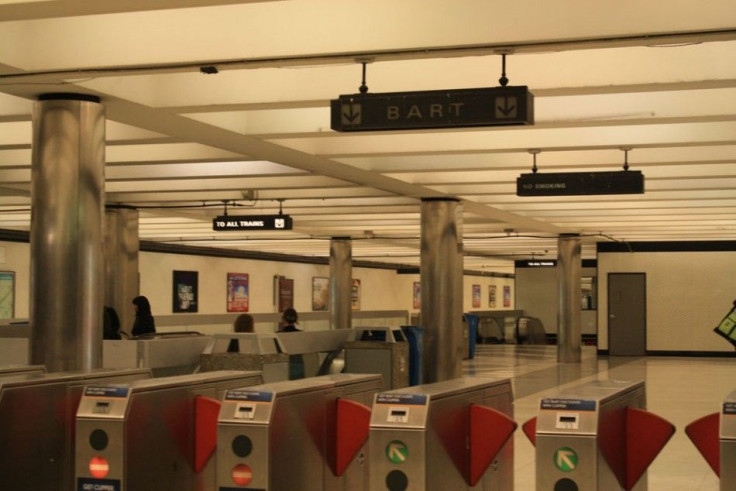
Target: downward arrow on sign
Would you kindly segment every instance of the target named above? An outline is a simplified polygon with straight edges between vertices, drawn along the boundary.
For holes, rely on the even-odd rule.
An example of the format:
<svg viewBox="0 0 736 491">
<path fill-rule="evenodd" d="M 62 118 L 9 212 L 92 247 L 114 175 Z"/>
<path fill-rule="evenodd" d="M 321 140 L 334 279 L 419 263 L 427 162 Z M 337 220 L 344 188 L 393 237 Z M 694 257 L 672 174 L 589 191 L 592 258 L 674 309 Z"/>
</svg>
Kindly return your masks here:
<svg viewBox="0 0 736 491">
<path fill-rule="evenodd" d="M 359 119 L 361 115 L 360 106 L 359 104 L 344 104 L 342 107 L 342 114 L 343 120 L 347 123 L 351 124 L 355 124 L 357 119 Z"/>
<path fill-rule="evenodd" d="M 516 97 L 498 97 L 496 100 L 496 110 L 506 117 L 511 117 L 515 116 L 516 108 Z"/>
</svg>

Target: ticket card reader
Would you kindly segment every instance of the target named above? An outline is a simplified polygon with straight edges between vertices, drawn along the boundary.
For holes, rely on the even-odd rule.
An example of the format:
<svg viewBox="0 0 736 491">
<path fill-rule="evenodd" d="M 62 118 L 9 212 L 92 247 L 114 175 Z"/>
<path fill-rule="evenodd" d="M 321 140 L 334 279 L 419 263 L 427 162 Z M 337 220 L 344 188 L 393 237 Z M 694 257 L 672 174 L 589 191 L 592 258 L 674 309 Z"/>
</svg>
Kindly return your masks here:
<svg viewBox="0 0 736 491">
<path fill-rule="evenodd" d="M 361 450 L 368 436 L 369 407 L 365 406 L 381 388 L 381 377 L 376 374 L 336 374 L 297 380 L 278 382 L 255 387 L 230 390 L 225 395 L 220 412 L 218 426 L 217 491 L 264 490 L 276 491 L 307 490 L 341 490 L 350 491 L 366 489 L 365 484 L 366 459 Z"/>
<path fill-rule="evenodd" d="M 214 371 L 203 373 L 158 378 L 125 384 L 95 384 L 86 386 L 77 411 L 76 428 L 76 457 L 74 491 L 152 491 L 168 489 L 180 491 L 210 491 L 214 489 L 214 464 L 211 459 L 216 445 L 216 424 L 220 399 L 227 389 L 261 384 L 261 372 L 227 371 Z"/>
<path fill-rule="evenodd" d="M 687 435 L 716 474 L 720 479 L 720 490 L 723 491 L 736 489 L 736 451 L 736 390 L 728 395 L 722 403 L 720 412 L 712 413 L 697 420 L 688 425 L 685 430 Z"/>
<path fill-rule="evenodd" d="M 74 473 L 74 419 L 84 386 L 91 383 L 127 382 L 150 378 L 150 369 L 101 369 L 84 372 L 33 373 L 0 378 L 0 470 L 0 490 L 53 491 L 72 489 Z"/>
<path fill-rule="evenodd" d="M 510 379 L 473 378 L 467 377 L 380 393 L 375 396 L 370 423 L 369 452 L 370 466 L 370 490 L 455 490 L 462 489 L 513 490 L 513 442 L 510 438 L 516 428 L 513 418 L 513 397 Z"/>
<path fill-rule="evenodd" d="M 595 381 L 565 390 L 554 396 L 540 399 L 538 416 L 524 424 L 524 431 L 536 448 L 536 489 L 542 491 L 647 490 L 646 470 L 676 430 L 671 423 L 645 410 L 646 403 L 644 382 Z"/>
</svg>

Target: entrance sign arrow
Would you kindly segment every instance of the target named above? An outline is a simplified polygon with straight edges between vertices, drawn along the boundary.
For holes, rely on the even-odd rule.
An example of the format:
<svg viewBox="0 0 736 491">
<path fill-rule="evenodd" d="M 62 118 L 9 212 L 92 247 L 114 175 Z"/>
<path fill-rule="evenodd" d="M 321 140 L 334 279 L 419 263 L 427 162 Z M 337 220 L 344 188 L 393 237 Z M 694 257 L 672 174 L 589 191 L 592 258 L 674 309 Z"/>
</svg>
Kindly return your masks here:
<svg viewBox="0 0 736 491">
<path fill-rule="evenodd" d="M 573 471 L 577 467 L 578 461 L 578 456 L 576 452 L 572 449 L 568 447 L 563 447 L 555 451 L 554 458 L 554 462 L 556 467 L 560 470 L 564 472 L 568 472 Z"/>
<path fill-rule="evenodd" d="M 388 459 L 393 463 L 397 464 L 402 463 L 406 461 L 408 457 L 408 447 L 402 442 L 398 440 L 392 440 L 386 447 L 385 453 Z"/>
</svg>

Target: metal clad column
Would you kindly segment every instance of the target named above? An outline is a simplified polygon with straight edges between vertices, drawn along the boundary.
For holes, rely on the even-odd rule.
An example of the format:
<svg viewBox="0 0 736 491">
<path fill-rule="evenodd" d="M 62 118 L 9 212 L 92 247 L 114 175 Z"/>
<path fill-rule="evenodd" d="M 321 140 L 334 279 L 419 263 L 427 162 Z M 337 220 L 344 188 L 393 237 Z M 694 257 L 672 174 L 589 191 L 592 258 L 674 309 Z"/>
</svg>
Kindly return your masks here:
<svg viewBox="0 0 736 491">
<path fill-rule="evenodd" d="M 423 345 L 423 380 L 426 384 L 460 377 L 462 358 L 462 264 L 460 224 L 462 220 L 458 212 L 458 201 L 450 199 L 423 199 L 421 207 L 421 251 L 420 270 L 421 292 L 421 319 L 425 329 Z"/>
<path fill-rule="evenodd" d="M 581 286 L 581 246 L 580 237 L 576 234 L 563 234 L 558 239 L 558 271 L 559 293 L 558 316 L 558 362 L 581 362 L 581 308 L 580 304 Z"/>
<path fill-rule="evenodd" d="M 352 245 L 350 237 L 332 237 L 330 244 L 330 329 L 352 328 L 351 305 L 352 279 Z"/>
<path fill-rule="evenodd" d="M 131 302 L 139 293 L 138 265 L 139 243 L 139 212 L 133 208 L 121 207 L 108 207 L 105 211 L 105 228 L 104 243 L 105 265 L 105 293 L 104 304 L 114 308 L 120 320 L 121 329 L 130 334 L 134 319 L 134 309 Z"/>
<path fill-rule="evenodd" d="M 104 108 L 97 97 L 72 94 L 46 94 L 34 105 L 31 192 L 32 197 L 30 290 L 30 359 L 32 364 L 45 364 L 49 372 L 97 368 L 101 366 L 104 280 L 102 239 L 103 227 L 105 127 Z"/>
</svg>

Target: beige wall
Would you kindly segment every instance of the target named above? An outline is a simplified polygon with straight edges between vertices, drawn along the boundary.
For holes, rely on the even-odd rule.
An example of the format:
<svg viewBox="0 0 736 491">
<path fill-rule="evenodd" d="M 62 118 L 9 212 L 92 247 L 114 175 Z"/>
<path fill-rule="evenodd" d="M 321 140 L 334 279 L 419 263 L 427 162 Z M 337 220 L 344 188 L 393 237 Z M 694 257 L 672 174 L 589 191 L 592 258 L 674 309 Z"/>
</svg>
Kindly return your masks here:
<svg viewBox="0 0 736 491">
<path fill-rule="evenodd" d="M 736 252 L 616 252 L 612 253 L 598 253 L 599 349 L 608 349 L 607 312 L 607 279 L 609 273 L 646 273 L 646 297 L 647 351 L 734 351 L 729 343 L 711 331 L 727 313 L 736 297 Z"/>
<path fill-rule="evenodd" d="M 154 315 L 167 315 L 172 313 L 172 287 L 174 270 L 198 271 L 199 313 L 217 314 L 226 312 L 226 273 L 249 273 L 250 311 L 256 313 L 277 312 L 277 307 L 273 302 L 273 282 L 275 274 L 294 279 L 295 309 L 304 312 L 312 311 L 312 276 L 329 277 L 329 266 L 296 263 L 144 252 L 139 253 L 140 293 L 149 297 Z M 355 267 L 352 273 L 353 278 L 361 280 L 361 310 L 401 310 L 417 312 L 413 307 L 413 283 L 419 281 L 419 274 L 397 274 L 395 270 L 391 270 Z M 465 276 L 464 281 L 463 305 L 464 311 L 477 310 L 493 310 L 488 307 L 488 285 L 497 284 L 497 310 L 513 309 L 515 293 L 514 279 L 474 276 Z M 28 318 L 29 245 L 25 243 L 0 242 L 0 247 L 4 248 L 5 263 L 0 263 L 0 269 L 16 271 L 16 318 Z M 472 284 L 481 284 L 481 309 L 472 309 Z M 511 286 L 511 307 L 503 307 L 503 285 Z"/>
<path fill-rule="evenodd" d="M 525 315 L 540 318 L 547 333 L 556 333 L 558 325 L 559 284 L 557 268 L 553 267 L 516 268 L 516 285 L 518 290 L 516 302 L 517 308 L 524 311 Z M 596 311 L 592 310 L 582 310 L 581 315 L 581 334 L 597 334 Z M 581 268 L 581 276 L 597 276 L 596 268 Z"/>
</svg>

